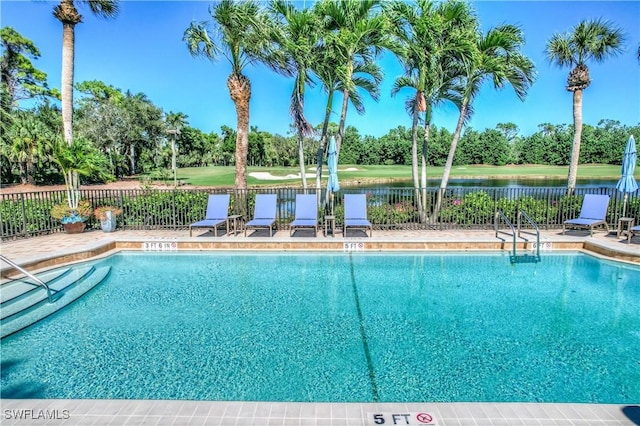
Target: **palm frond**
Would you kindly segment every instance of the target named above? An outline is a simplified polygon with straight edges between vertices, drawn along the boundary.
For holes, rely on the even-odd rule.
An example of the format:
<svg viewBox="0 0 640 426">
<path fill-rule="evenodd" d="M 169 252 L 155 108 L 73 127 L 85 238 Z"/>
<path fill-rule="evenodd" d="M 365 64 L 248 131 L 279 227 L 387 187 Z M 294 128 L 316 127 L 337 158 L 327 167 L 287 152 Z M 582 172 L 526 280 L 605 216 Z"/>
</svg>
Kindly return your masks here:
<svg viewBox="0 0 640 426">
<path fill-rule="evenodd" d="M 185 31 L 183 35 L 183 40 L 187 45 L 189 52 L 192 56 L 203 56 L 212 60 L 216 59 L 217 46 L 215 45 L 210 37 L 206 22 L 192 22 L 188 28 Z"/>
<path fill-rule="evenodd" d="M 94 15 L 104 18 L 111 18 L 116 16 L 119 12 L 119 4 L 118 0 L 86 0 L 82 2 L 87 4 Z"/>
</svg>

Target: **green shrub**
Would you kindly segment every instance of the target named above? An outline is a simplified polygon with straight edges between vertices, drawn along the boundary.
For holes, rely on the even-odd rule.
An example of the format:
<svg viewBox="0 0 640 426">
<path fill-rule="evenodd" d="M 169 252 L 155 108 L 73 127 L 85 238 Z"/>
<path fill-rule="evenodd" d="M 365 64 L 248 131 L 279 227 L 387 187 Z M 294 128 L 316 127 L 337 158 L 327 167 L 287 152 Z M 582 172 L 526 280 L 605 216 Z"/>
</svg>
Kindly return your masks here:
<svg viewBox="0 0 640 426">
<path fill-rule="evenodd" d="M 369 220 L 374 224 L 401 224 L 416 220 L 417 216 L 417 210 L 410 201 L 403 201 L 391 204 L 384 204 L 377 206 L 372 206 L 368 207 Z"/>
<path fill-rule="evenodd" d="M 440 216 L 444 222 L 469 225 L 474 224 L 484 224 L 493 222 L 495 213 L 495 204 L 493 199 L 485 191 L 479 191 L 466 194 L 462 199 L 455 197 L 448 198 L 444 201 Z"/>
<path fill-rule="evenodd" d="M 175 215 L 176 226 L 185 226 L 204 218 L 208 198 L 208 194 L 201 192 L 173 191 L 144 191 L 142 195 L 123 197 L 123 226 L 173 225 L 174 211 Z"/>
<path fill-rule="evenodd" d="M 627 200 L 627 204 L 625 214 L 626 217 L 632 217 L 636 218 L 636 225 L 640 225 L 640 197 Z"/>
<path fill-rule="evenodd" d="M 33 233 L 61 226 L 60 222 L 53 219 L 50 213 L 51 207 L 58 201 L 54 200 L 40 199 L 35 198 L 33 199 L 3 200 L 0 204 L 0 214 L 2 218 L 2 235 L 7 235 L 22 234 L 25 229 L 26 222 L 26 233 Z"/>
</svg>

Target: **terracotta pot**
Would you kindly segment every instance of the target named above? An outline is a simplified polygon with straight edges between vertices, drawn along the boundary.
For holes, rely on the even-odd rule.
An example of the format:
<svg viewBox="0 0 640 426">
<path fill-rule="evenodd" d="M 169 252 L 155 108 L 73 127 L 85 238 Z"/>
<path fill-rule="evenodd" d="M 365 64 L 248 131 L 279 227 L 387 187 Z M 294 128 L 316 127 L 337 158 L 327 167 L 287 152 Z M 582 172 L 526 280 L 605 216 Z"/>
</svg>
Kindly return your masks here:
<svg viewBox="0 0 640 426">
<path fill-rule="evenodd" d="M 73 223 L 63 224 L 64 229 L 67 233 L 72 234 L 82 233 L 87 225 L 83 222 L 75 222 L 77 223 Z"/>
</svg>

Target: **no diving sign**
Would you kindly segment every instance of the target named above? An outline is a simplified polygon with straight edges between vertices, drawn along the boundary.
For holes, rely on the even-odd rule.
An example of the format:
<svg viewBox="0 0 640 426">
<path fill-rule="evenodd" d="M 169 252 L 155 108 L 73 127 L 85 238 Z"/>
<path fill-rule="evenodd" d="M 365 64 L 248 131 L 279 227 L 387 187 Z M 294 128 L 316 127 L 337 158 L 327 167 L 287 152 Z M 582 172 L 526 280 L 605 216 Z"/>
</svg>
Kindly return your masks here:
<svg viewBox="0 0 640 426">
<path fill-rule="evenodd" d="M 368 413 L 369 424 L 376 425 L 437 425 L 437 421 L 434 419 L 434 415 L 426 412 L 398 412 Z"/>
</svg>

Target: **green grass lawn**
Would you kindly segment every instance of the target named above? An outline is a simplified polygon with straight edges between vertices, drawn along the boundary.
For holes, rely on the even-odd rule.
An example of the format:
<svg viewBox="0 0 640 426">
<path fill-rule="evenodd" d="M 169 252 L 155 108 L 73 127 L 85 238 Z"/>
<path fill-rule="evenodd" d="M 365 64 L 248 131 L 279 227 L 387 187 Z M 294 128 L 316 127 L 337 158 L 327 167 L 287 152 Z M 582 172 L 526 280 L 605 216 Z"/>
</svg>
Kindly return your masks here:
<svg viewBox="0 0 640 426">
<path fill-rule="evenodd" d="M 568 166 L 517 165 L 501 166 L 469 165 L 465 166 L 453 166 L 451 178 L 545 178 L 566 179 L 568 172 Z M 382 165 L 369 166 L 355 165 L 340 165 L 338 169 L 339 178 L 341 182 L 357 181 L 370 181 L 374 182 L 411 181 L 411 166 L 395 165 L 390 166 Z M 214 167 L 184 168 L 178 170 L 178 179 L 184 184 L 199 186 L 234 186 L 234 166 L 212 166 Z M 301 179 L 297 176 L 299 172 L 299 167 L 248 167 L 247 182 L 249 186 L 272 186 L 297 185 L 301 183 Z M 589 164 L 579 166 L 578 173 L 578 179 L 618 179 L 620 175 L 620 165 L 609 165 Z M 428 167 L 428 179 L 438 179 L 442 177 L 443 167 Z M 252 176 L 252 173 L 266 173 L 284 179 L 264 179 Z M 308 186 L 314 186 L 315 177 L 307 177 Z M 315 166 L 309 166 L 306 173 L 315 173 Z M 323 181 L 327 176 L 326 165 L 323 170 Z M 640 180 L 640 168 L 635 175 Z M 296 176 L 287 178 L 288 174 Z"/>
</svg>

